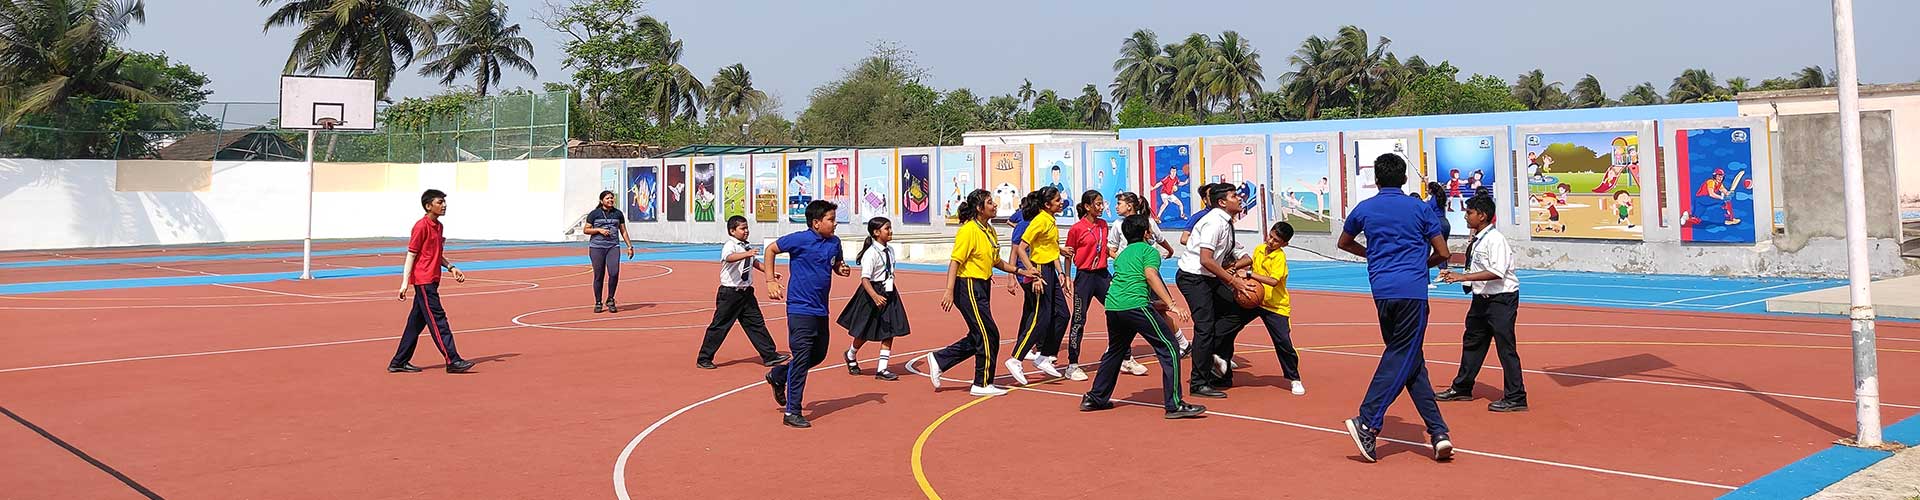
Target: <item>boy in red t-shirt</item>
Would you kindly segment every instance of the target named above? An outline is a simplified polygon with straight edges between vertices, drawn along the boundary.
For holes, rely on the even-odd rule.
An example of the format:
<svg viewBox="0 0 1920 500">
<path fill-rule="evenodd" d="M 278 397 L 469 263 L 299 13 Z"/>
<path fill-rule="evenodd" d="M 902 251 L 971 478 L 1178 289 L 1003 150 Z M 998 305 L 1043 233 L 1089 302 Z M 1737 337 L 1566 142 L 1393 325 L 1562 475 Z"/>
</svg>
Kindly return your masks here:
<svg viewBox="0 0 1920 500">
<path fill-rule="evenodd" d="M 387 369 L 390 373 L 422 371 L 410 363 L 419 333 L 426 330 L 446 360 L 445 370 L 449 373 L 467 373 L 474 364 L 459 357 L 438 292 L 440 274 L 442 266 L 459 282 L 465 282 L 464 274 L 443 256 L 444 244 L 443 225 L 437 220 L 447 212 L 446 193 L 436 189 L 428 189 L 422 193 L 420 201 L 426 214 L 412 228 L 399 294 L 400 300 L 408 300 L 411 295 L 413 305 L 396 354 L 391 360 Z"/>
</svg>

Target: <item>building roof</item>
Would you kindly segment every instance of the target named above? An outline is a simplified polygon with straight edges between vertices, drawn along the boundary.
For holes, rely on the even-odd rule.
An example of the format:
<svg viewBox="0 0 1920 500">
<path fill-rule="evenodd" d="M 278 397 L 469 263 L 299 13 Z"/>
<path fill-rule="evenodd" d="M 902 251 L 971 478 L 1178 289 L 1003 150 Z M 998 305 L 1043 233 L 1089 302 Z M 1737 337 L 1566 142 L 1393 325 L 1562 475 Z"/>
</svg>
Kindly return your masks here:
<svg viewBox="0 0 1920 500">
<path fill-rule="evenodd" d="M 272 132 L 267 132 L 263 126 L 254 128 L 237 130 L 222 130 L 190 133 L 177 139 L 167 146 L 160 149 L 153 154 L 156 159 L 169 160 L 214 160 L 219 152 L 233 147 L 243 140 L 256 135 L 266 136 L 269 140 L 278 141 L 290 147 L 291 143 Z"/>
<path fill-rule="evenodd" d="M 1473 127 L 1498 127 L 1592 122 L 1703 118 L 1730 118 L 1739 117 L 1737 103 L 1725 102 L 1506 112 L 1300 121 L 1121 129 L 1118 134 L 1122 140 L 1229 136 L 1243 135 L 1351 132 L 1369 130 L 1398 130 Z"/>
<path fill-rule="evenodd" d="M 1822 87 L 1818 88 L 1767 91 L 1756 91 L 1742 92 L 1736 96 L 1736 100 L 1762 100 L 1788 98 L 1826 97 L 1836 96 L 1838 92 L 1837 87 Z M 1859 85 L 1859 91 L 1861 95 L 1892 93 L 1903 93 L 1920 95 L 1920 82 L 1912 83 L 1869 85 Z"/>
</svg>

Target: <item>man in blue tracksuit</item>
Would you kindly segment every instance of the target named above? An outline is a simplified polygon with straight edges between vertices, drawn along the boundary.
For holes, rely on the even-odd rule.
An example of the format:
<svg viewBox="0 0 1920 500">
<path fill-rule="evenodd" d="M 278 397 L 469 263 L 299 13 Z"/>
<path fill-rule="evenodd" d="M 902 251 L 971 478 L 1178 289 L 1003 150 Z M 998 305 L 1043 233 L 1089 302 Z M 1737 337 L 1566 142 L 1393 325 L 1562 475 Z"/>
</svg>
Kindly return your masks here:
<svg viewBox="0 0 1920 500">
<path fill-rule="evenodd" d="M 1346 220 L 1338 245 L 1341 250 L 1366 258 L 1370 283 L 1385 348 L 1357 415 L 1345 423 L 1364 460 L 1376 461 L 1375 443 L 1387 407 L 1405 388 L 1426 425 L 1435 459 L 1449 460 L 1454 449 L 1429 381 L 1423 353 L 1424 335 L 1428 320 L 1427 269 L 1450 259 L 1445 232 L 1429 205 L 1401 190 L 1407 180 L 1405 159 L 1392 153 L 1380 155 L 1373 164 L 1379 194 L 1359 203 Z M 1362 234 L 1367 241 L 1363 244 L 1355 240 Z"/>
</svg>

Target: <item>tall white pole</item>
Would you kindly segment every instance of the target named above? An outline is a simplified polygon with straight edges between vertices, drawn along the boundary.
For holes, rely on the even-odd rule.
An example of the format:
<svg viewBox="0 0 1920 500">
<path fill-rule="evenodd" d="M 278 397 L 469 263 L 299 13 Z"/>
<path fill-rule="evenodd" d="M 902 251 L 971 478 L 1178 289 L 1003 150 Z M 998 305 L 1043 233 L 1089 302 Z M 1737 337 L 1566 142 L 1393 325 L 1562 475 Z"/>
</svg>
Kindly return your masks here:
<svg viewBox="0 0 1920 500">
<path fill-rule="evenodd" d="M 1875 313 L 1870 290 L 1871 272 L 1868 258 L 1862 146 L 1852 4 L 1852 0 L 1833 0 L 1833 16 L 1837 65 L 1837 81 L 1845 204 L 1851 327 L 1853 345 L 1857 432 L 1856 442 L 1860 446 L 1878 446 L 1882 444 L 1879 401 L 1875 331 Z"/>
<path fill-rule="evenodd" d="M 306 229 L 303 244 L 303 253 L 302 270 L 299 280 L 309 280 L 313 279 L 311 271 L 311 256 L 313 225 L 314 157 L 315 135 L 314 130 L 308 130 L 306 148 L 308 179 L 309 183 L 306 199 Z"/>
</svg>

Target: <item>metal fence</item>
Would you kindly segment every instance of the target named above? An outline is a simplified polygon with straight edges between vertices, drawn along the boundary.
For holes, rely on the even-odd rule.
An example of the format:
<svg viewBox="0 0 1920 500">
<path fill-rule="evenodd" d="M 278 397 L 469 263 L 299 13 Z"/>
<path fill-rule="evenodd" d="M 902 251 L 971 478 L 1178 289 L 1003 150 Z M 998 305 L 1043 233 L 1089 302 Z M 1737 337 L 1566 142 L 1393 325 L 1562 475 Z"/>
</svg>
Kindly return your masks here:
<svg viewBox="0 0 1920 500">
<path fill-rule="evenodd" d="M 93 101 L 70 106 L 61 112 L 27 119 L 23 124 L 0 129 L 0 158 L 216 160 L 251 161 L 306 161 L 307 132 L 278 128 L 278 104 L 257 102 L 177 103 L 134 103 Z M 383 109 L 374 131 L 316 131 L 314 161 L 415 163 L 561 158 L 567 155 L 569 94 L 565 91 L 492 96 L 474 101 L 461 112 L 429 118 L 418 130 L 389 127 Z M 103 123 L 122 130 L 98 130 Z"/>
</svg>

